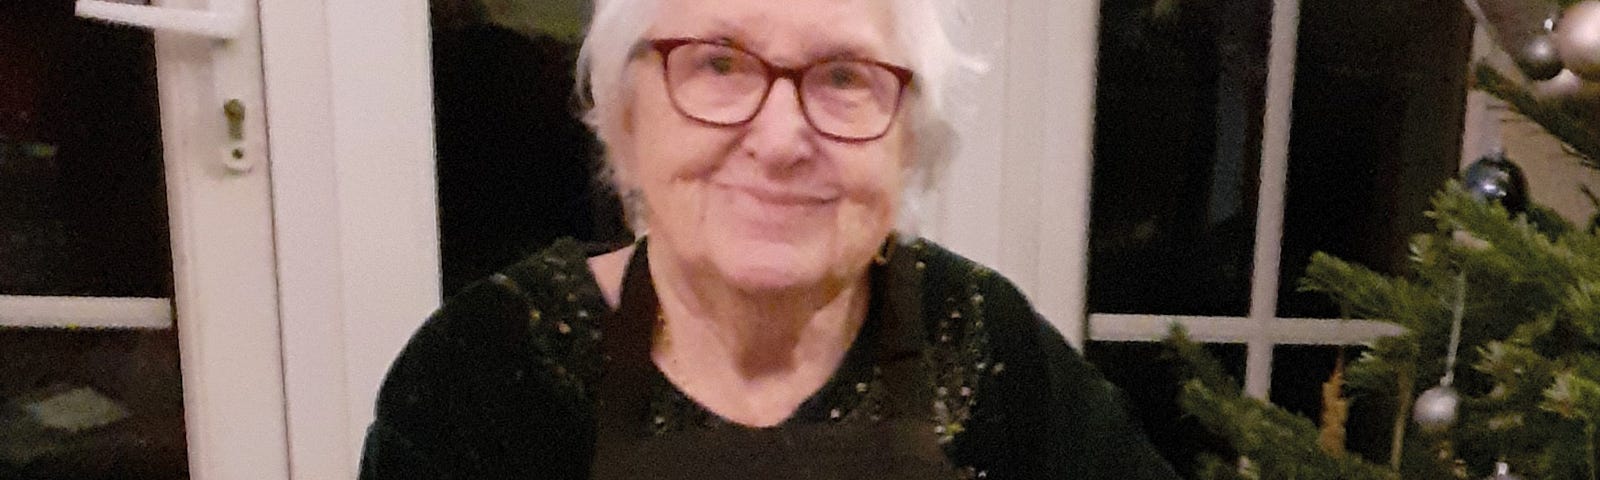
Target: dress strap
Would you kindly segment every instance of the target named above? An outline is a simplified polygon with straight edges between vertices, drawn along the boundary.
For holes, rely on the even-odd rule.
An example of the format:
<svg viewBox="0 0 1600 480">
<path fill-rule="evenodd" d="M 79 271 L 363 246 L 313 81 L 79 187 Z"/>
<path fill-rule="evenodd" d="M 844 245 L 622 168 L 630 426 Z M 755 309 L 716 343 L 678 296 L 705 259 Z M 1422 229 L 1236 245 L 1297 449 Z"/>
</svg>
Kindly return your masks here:
<svg viewBox="0 0 1600 480">
<path fill-rule="evenodd" d="M 879 325 L 875 336 L 875 365 L 881 369 L 886 395 L 884 417 L 897 416 L 907 418 L 928 418 L 932 407 L 933 397 L 933 383 L 928 356 L 928 342 L 922 314 L 921 271 L 915 268 L 916 257 L 912 255 L 891 255 L 885 263 L 872 265 L 870 273 L 871 303 L 866 323 Z M 863 329 L 863 334 L 871 332 Z"/>
<path fill-rule="evenodd" d="M 602 378 L 598 392 L 598 411 L 611 413 L 599 415 L 599 437 L 616 436 L 626 437 L 638 434 L 641 418 L 620 414 L 624 412 L 644 414 L 650 400 L 651 344 L 658 303 L 656 292 L 650 277 L 646 241 L 641 239 L 631 257 L 624 276 L 619 307 L 602 322 L 601 346 L 603 354 Z"/>
</svg>

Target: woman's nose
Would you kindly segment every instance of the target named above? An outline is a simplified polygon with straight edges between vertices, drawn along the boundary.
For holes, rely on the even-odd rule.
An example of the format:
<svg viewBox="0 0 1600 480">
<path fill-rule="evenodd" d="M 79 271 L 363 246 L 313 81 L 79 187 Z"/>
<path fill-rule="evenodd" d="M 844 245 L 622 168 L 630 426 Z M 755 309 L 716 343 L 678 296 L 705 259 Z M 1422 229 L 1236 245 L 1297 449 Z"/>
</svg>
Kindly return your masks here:
<svg viewBox="0 0 1600 480">
<path fill-rule="evenodd" d="M 795 83 L 786 79 L 779 79 L 773 85 L 756 116 L 748 125 L 744 141 L 751 155 L 761 160 L 781 164 L 790 164 L 812 155 L 814 142 L 818 138 L 805 116 L 804 110 Z"/>
</svg>

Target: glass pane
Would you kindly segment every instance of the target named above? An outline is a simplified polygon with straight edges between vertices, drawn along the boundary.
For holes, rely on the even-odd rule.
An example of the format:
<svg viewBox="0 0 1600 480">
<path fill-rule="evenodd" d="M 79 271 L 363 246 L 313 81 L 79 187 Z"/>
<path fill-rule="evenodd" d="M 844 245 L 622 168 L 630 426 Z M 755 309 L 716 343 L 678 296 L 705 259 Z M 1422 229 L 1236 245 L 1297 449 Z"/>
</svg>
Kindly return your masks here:
<svg viewBox="0 0 1600 480">
<path fill-rule="evenodd" d="M 1097 87 L 1090 248 L 1089 306 L 1092 312 L 1203 315 L 1244 315 L 1248 308 L 1259 161 L 1261 119 L 1270 0 L 1224 0 L 1213 2 L 1134 1 L 1103 2 Z"/>
<path fill-rule="evenodd" d="M 177 340 L 174 331 L 30 329 L 0 328 L 0 479 L 51 479 L 55 478 L 176 480 L 188 478 Z"/>
<path fill-rule="evenodd" d="M 0 295 L 74 295 L 170 297 L 171 273 L 152 44 L 150 34 L 131 29 L 113 28 L 74 18 L 71 0 L 38 0 L 0 3 L 0 129 Z"/>
<path fill-rule="evenodd" d="M 565 236 L 591 241 L 632 240 L 622 221 L 620 204 L 598 180 L 598 150 L 591 134 L 578 119 L 573 92 L 573 70 L 580 36 L 592 6 L 587 0 L 435 0 L 431 3 L 433 26 L 433 68 L 442 272 L 445 295 Z"/>
<path fill-rule="evenodd" d="M 1321 295 L 1293 292 L 1313 251 L 1322 251 L 1394 274 L 1404 266 L 1408 236 L 1432 228 L 1424 215 L 1429 197 L 1458 166 L 1472 22 L 1458 0 L 1393 1 L 1380 0 L 1306 0 L 1302 2 L 1294 99 L 1278 315 L 1293 317 L 1335 317 L 1339 312 Z"/>
<path fill-rule="evenodd" d="M 170 297 L 172 291 L 152 39 L 149 34 L 75 19 L 72 0 L 0 1 L 0 160 L 0 296 L 33 295 Z M 188 478 L 176 331 L 155 331 L 22 328 L 3 326 L 6 311 L 0 311 L 0 478 L 177 479 Z"/>
<path fill-rule="evenodd" d="M 1196 420 L 1182 412 L 1177 403 L 1181 383 L 1176 374 L 1177 365 L 1161 344 L 1148 342 L 1117 342 L 1091 341 L 1086 344 L 1085 355 L 1109 380 L 1123 391 L 1128 409 L 1143 427 L 1153 443 L 1185 478 L 1193 478 L 1193 459 L 1200 452 L 1224 453 L 1228 450 L 1225 442 L 1206 433 Z M 1203 347 L 1222 363 L 1228 374 L 1236 379 L 1243 378 L 1247 347 L 1241 344 L 1207 344 Z"/>
</svg>

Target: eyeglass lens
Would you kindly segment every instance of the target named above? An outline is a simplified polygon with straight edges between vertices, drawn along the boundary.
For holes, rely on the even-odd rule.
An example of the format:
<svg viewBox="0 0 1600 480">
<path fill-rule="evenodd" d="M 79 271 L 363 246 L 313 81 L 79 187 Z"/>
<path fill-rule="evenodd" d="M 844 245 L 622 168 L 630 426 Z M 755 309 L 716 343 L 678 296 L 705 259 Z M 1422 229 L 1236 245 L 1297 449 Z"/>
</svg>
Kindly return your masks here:
<svg viewBox="0 0 1600 480">
<path fill-rule="evenodd" d="M 668 84 L 673 100 L 685 115 L 713 124 L 732 125 L 749 121 L 757 114 L 771 85 L 767 63 L 750 53 L 724 45 L 705 43 L 690 43 L 671 50 L 666 61 Z M 804 113 L 813 127 L 825 134 L 845 138 L 871 138 L 882 134 L 893 119 L 900 92 L 899 79 L 886 68 L 870 62 L 851 60 L 836 60 L 817 63 L 806 68 L 798 86 Z"/>
</svg>

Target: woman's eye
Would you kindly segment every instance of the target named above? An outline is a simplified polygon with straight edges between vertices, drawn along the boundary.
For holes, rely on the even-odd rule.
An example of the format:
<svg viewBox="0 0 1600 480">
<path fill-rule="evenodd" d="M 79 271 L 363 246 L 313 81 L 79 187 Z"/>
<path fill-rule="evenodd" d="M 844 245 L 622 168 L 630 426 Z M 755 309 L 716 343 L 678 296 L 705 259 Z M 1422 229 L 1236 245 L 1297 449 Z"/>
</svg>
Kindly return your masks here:
<svg viewBox="0 0 1600 480">
<path fill-rule="evenodd" d="M 727 74 L 733 71 L 734 61 L 731 57 L 723 56 L 708 59 L 707 66 L 713 71 L 719 74 Z"/>
<path fill-rule="evenodd" d="M 828 83 L 831 87 L 840 88 L 850 88 L 859 86 L 862 82 L 861 75 L 850 69 L 841 67 L 832 69 L 828 75 Z"/>
</svg>

